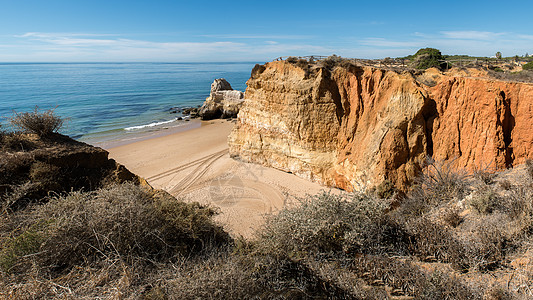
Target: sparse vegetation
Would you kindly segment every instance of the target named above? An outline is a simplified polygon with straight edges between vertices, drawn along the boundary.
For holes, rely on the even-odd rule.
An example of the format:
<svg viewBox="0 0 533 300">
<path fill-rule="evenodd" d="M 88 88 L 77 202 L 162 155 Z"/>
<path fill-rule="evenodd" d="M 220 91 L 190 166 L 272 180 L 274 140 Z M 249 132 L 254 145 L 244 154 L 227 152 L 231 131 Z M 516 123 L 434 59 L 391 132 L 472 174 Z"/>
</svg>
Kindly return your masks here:
<svg viewBox="0 0 533 300">
<path fill-rule="evenodd" d="M 55 109 L 51 109 L 40 112 L 37 105 L 32 112 L 27 112 L 19 113 L 15 112 L 13 116 L 9 118 L 9 122 L 14 126 L 24 131 L 36 134 L 42 137 L 45 137 L 53 133 L 57 133 L 61 129 L 65 122 L 65 119 L 60 117 L 55 114 Z"/>
<path fill-rule="evenodd" d="M 533 162 L 529 160 L 517 169 L 515 177 L 490 173 L 487 169 L 477 170 L 471 175 L 455 167 L 454 161 L 440 162 L 429 159 L 423 172 L 407 195 L 399 195 L 390 182 L 385 181 L 372 191 L 338 194 L 326 192 L 305 198 L 269 217 L 254 239 L 232 238 L 212 219 L 217 210 L 195 203 L 185 203 L 161 191 L 157 191 L 134 180 L 122 182 L 116 174 L 112 181 L 108 168 L 92 174 L 86 169 L 73 170 L 79 167 L 80 161 L 64 159 L 60 162 L 48 159 L 53 151 L 38 152 L 40 147 L 76 147 L 81 146 L 65 138 L 42 138 L 20 132 L 1 135 L 3 140 L 7 137 L 19 141 L 11 146 L 3 146 L 0 158 L 0 189 L 3 210 L 0 214 L 0 298 L 23 299 L 127 298 L 134 299 L 194 299 L 203 298 L 226 299 L 390 299 L 395 296 L 418 299 L 528 299 L 533 297 Z M 92 176 L 101 180 L 80 180 Z"/>
</svg>

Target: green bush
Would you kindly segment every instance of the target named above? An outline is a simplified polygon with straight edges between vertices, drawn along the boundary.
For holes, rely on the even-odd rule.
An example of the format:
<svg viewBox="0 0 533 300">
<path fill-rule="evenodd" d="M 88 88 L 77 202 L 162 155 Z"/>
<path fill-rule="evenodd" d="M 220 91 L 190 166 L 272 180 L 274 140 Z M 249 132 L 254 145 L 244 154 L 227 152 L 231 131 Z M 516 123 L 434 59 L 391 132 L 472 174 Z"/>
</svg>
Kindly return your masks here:
<svg viewBox="0 0 533 300">
<path fill-rule="evenodd" d="M 426 69 L 434 67 L 440 69 L 445 68 L 445 64 L 443 65 L 441 61 L 444 59 L 441 53 L 438 49 L 430 48 L 423 48 L 418 50 L 414 56 L 413 67 L 420 69 Z"/>
<path fill-rule="evenodd" d="M 533 70 L 533 61 L 531 61 L 527 63 L 522 66 L 523 70 Z"/>
<path fill-rule="evenodd" d="M 15 237 L 10 238 L 4 241 L 0 245 L 0 268 L 5 272 L 10 272 L 20 259 L 38 252 L 41 244 L 44 240 L 44 236 L 42 232 L 37 231 L 33 229 L 30 229 Z"/>
<path fill-rule="evenodd" d="M 15 127 L 20 129 L 24 131 L 34 133 L 42 137 L 47 136 L 53 133 L 57 133 L 61 129 L 64 124 L 65 120 L 59 116 L 55 115 L 54 109 L 50 109 L 42 112 L 41 113 L 36 105 L 34 111 L 30 112 L 19 113 L 15 112 L 13 116 L 9 118 L 10 123 Z"/>
</svg>

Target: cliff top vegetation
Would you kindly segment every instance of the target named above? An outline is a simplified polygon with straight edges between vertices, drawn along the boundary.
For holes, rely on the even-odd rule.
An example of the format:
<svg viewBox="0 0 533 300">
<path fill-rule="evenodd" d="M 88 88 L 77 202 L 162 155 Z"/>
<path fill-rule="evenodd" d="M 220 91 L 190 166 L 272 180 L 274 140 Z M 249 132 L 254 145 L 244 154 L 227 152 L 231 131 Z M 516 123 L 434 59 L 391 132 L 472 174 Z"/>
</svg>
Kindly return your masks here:
<svg viewBox="0 0 533 300">
<path fill-rule="evenodd" d="M 474 57 L 466 55 L 446 55 L 441 53 L 440 50 L 433 48 L 423 48 L 418 50 L 415 54 L 403 57 L 393 58 L 388 57 L 383 59 L 366 59 L 344 58 L 334 54 L 330 56 L 319 56 L 287 57 L 286 61 L 290 63 L 295 64 L 306 70 L 314 66 L 325 67 L 330 69 L 336 66 L 345 66 L 351 65 L 369 66 L 386 69 L 397 72 L 415 72 L 431 68 L 436 68 L 444 72 L 448 71 L 453 72 L 458 70 L 467 72 L 471 69 L 475 69 L 484 72 L 486 77 L 502 80 L 511 81 L 533 83 L 533 57 L 528 55 L 497 58 L 495 57 Z"/>
</svg>

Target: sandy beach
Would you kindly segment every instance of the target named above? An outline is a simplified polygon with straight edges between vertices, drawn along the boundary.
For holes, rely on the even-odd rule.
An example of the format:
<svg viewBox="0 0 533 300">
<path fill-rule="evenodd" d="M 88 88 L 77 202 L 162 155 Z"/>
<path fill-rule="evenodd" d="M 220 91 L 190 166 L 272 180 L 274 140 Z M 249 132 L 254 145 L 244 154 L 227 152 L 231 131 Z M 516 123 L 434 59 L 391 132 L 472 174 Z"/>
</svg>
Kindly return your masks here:
<svg viewBox="0 0 533 300">
<path fill-rule="evenodd" d="M 252 237 L 255 228 L 261 225 L 266 214 L 274 213 L 296 197 L 301 197 L 307 194 L 315 194 L 327 188 L 282 171 L 237 161 L 229 157 L 227 139 L 234 123 L 226 120 L 203 121 L 197 128 L 144 140 L 107 149 L 111 157 L 138 175 L 145 178 L 153 187 L 165 190 L 178 198 L 188 201 L 195 201 L 221 208 L 217 220 L 230 232 L 236 236 Z"/>
</svg>

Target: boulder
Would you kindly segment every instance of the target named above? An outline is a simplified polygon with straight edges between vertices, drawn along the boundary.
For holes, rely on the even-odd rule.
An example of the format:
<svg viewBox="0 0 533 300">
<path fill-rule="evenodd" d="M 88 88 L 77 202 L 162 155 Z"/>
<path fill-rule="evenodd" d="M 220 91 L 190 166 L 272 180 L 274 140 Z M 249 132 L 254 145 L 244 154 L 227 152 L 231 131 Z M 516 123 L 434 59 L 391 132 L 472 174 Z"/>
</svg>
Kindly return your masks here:
<svg viewBox="0 0 533 300">
<path fill-rule="evenodd" d="M 199 111 L 199 115 L 202 120 L 207 120 L 219 118 L 232 118 L 236 117 L 244 100 L 244 92 L 233 90 L 229 82 L 222 78 L 219 79 L 215 79 L 211 86 L 210 96 L 208 97 Z"/>
</svg>

